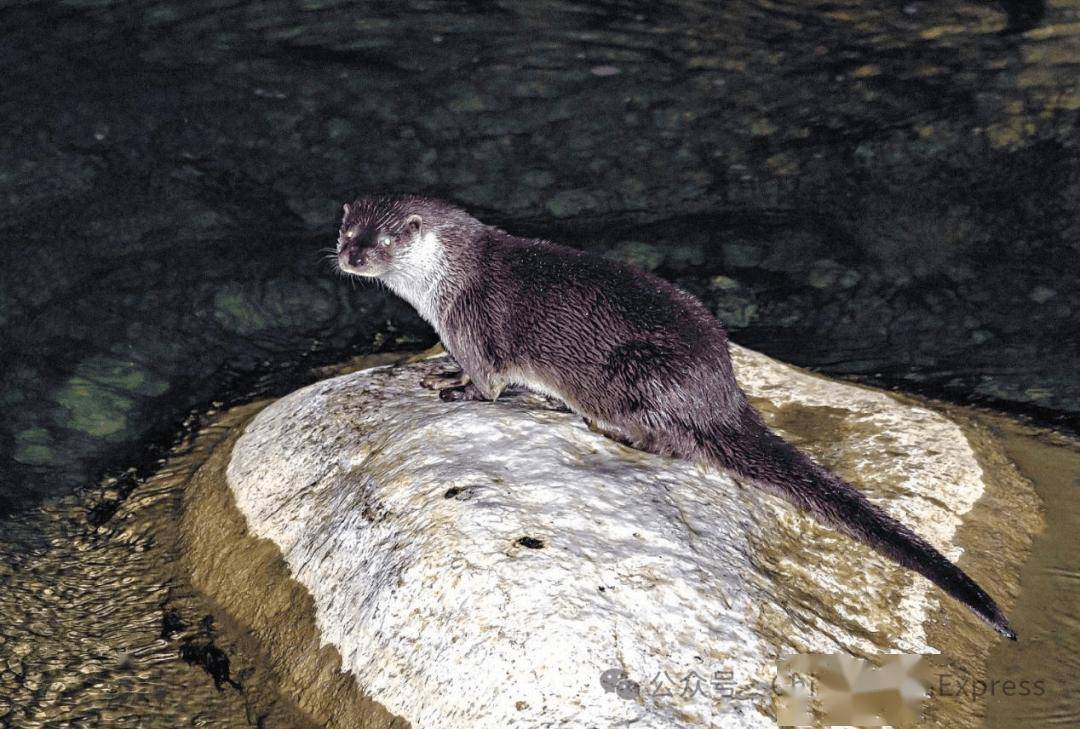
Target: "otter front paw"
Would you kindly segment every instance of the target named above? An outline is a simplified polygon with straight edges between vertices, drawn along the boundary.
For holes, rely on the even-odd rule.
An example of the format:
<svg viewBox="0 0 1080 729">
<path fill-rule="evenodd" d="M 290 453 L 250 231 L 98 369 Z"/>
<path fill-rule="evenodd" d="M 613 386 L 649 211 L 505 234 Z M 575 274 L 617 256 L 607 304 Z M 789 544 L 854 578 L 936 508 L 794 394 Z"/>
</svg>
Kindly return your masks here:
<svg viewBox="0 0 1080 729">
<path fill-rule="evenodd" d="M 484 401 L 488 400 L 472 382 L 464 385 L 455 387 L 447 387 L 439 390 L 439 395 L 440 399 L 447 402 L 458 401 Z"/>
<path fill-rule="evenodd" d="M 424 376 L 420 382 L 421 386 L 427 389 L 438 390 L 442 390 L 447 388 L 465 386 L 469 381 L 469 377 L 461 370 L 441 373 L 431 373 Z"/>
</svg>

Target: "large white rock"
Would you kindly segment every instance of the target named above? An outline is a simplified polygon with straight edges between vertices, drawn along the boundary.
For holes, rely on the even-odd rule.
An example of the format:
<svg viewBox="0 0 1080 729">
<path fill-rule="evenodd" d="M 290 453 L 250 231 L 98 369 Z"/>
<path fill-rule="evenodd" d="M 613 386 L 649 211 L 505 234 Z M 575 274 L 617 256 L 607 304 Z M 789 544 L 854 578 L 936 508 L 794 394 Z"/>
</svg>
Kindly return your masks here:
<svg viewBox="0 0 1080 729">
<path fill-rule="evenodd" d="M 271 404 L 255 418 L 234 448 L 226 479 L 253 535 L 276 542 L 295 578 L 313 595 L 321 637 L 336 647 L 362 690 L 416 727 L 607 727 L 632 722 L 634 727 L 774 727 L 771 684 L 778 655 L 791 652 L 934 651 L 926 636 L 927 617 L 943 596 L 928 583 L 722 473 L 626 448 L 589 431 L 576 416 L 547 408 L 539 397 L 512 394 L 496 403 L 444 403 L 417 384 L 424 373 L 448 365 L 434 359 L 420 364 L 367 370 L 317 383 Z M 983 489 L 982 472 L 965 436 L 954 423 L 928 409 L 902 404 L 886 394 L 822 379 L 735 347 L 740 383 L 776 423 L 955 559 L 954 532 Z M 623 697 L 601 684 L 601 674 L 617 668 L 639 685 L 637 696 Z M 972 618 L 955 629 L 991 632 Z M 812 440 L 824 423 L 828 438 Z"/>
</svg>

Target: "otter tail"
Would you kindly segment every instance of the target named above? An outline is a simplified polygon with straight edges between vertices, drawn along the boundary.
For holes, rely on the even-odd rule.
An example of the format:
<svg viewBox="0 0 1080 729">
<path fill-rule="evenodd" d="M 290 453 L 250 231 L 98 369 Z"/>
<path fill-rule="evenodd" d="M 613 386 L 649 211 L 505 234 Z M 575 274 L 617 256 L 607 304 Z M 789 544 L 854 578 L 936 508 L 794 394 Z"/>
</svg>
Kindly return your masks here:
<svg viewBox="0 0 1080 729">
<path fill-rule="evenodd" d="M 1016 641 L 1016 635 L 993 599 L 968 576 L 925 540 L 873 504 L 857 489 L 820 466 L 767 428 L 757 413 L 747 405 L 743 410 L 739 429 L 727 429 L 717 436 L 699 439 L 711 460 L 718 466 L 752 480 L 759 486 L 782 497 L 815 516 L 818 520 L 870 546 L 895 562 L 919 573 L 970 608 L 1005 637 Z"/>
</svg>

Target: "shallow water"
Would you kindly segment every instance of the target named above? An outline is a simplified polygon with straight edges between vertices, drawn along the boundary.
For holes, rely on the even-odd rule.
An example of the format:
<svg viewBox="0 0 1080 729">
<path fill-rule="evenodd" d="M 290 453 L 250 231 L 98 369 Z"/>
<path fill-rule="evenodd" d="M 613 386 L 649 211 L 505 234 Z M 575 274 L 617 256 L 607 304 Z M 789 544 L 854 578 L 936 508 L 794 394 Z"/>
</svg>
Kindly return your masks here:
<svg viewBox="0 0 1080 729">
<path fill-rule="evenodd" d="M 216 606 L 192 589 L 180 563 L 177 525 L 184 484 L 235 422 L 228 412 L 212 409 L 190 415 L 166 452 L 152 464 L 130 468 L 72 496 L 55 499 L 17 519 L 6 519 L 0 547 L 0 726 L 25 727 L 71 726 L 162 727 L 197 726 L 229 727 L 264 726 L 307 727 L 307 716 L 277 693 L 274 682 L 260 663 L 257 647 Z M 266 377 L 234 398 L 245 400 L 329 374 L 318 368 Z M 378 364 L 398 355 L 371 355 L 331 371 Z"/>
<path fill-rule="evenodd" d="M 229 628 L 227 618 L 188 586 L 186 577 L 177 570 L 176 524 L 180 492 L 191 471 L 227 430 L 213 425 L 189 433 L 146 480 L 110 481 L 80 496 L 56 500 L 20 520 L 8 523 L 0 550 L 0 723 L 4 727 L 184 727 L 306 726 L 306 719 L 288 702 L 281 700 L 244 647 L 241 632 Z"/>
<path fill-rule="evenodd" d="M 1042 681 L 1045 685 L 1045 696 L 1024 698 L 997 693 L 988 701 L 986 727 L 994 729 L 1021 726 L 1063 727 L 1080 725 L 1080 694 L 1077 690 L 1077 678 L 1080 674 L 1080 548 L 1080 508 L 1077 504 L 1080 493 L 1080 442 L 1030 428 L 1022 427 L 996 417 L 989 422 L 1003 440 L 1008 455 L 1035 487 L 1044 504 L 1046 528 L 1037 540 L 1021 575 L 1022 591 L 1012 613 L 1015 622 L 1029 626 L 1023 639 L 1014 645 L 1000 644 L 991 656 L 987 674 L 1003 679 Z"/>
</svg>

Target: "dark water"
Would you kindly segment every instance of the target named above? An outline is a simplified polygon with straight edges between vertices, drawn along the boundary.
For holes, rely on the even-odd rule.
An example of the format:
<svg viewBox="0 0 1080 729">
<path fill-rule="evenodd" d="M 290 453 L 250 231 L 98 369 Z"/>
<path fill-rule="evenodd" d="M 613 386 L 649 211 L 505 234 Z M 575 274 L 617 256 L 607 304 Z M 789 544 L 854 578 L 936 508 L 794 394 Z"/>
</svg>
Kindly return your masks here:
<svg viewBox="0 0 1080 729">
<path fill-rule="evenodd" d="M 1080 45 L 1075 2 L 1050 5 L 1034 31 L 1007 33 L 1008 15 L 990 4 L 956 3 L 308 2 L 80 2 L 0 5 L 0 113 L 7 127 L 0 140 L 0 401 L 1 510 L 10 511 L 82 485 L 107 465 L 140 457 L 145 439 L 171 432 L 181 412 L 216 398 L 235 377 L 292 365 L 307 357 L 432 339 L 414 314 L 370 288 L 352 288 L 320 268 L 319 249 L 330 244 L 341 201 L 376 189 L 413 190 L 449 197 L 509 229 L 611 250 L 671 277 L 705 298 L 745 344 L 820 370 L 1029 409 L 1049 421 L 1076 427 L 1080 384 L 1075 376 L 1080 280 L 1080 170 L 1076 76 Z"/>
<path fill-rule="evenodd" d="M 0 2 L 0 409 L 0 513 L 27 523 L 102 476 L 149 473 L 190 410 L 258 392 L 288 390 L 314 366 L 360 352 L 428 345 L 435 337 L 406 306 L 375 290 L 330 276 L 319 255 L 332 242 L 341 201 L 375 190 L 419 191 L 454 199 L 491 223 L 632 259 L 698 293 L 745 345 L 821 371 L 1031 414 L 1057 429 L 1080 429 L 1080 124 L 1080 7 L 1077 3 L 781 2 L 118 2 Z M 13 553 L 32 550 L 34 529 L 0 526 Z"/>
</svg>

